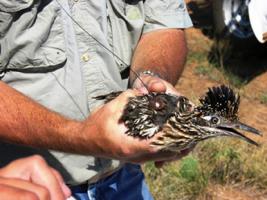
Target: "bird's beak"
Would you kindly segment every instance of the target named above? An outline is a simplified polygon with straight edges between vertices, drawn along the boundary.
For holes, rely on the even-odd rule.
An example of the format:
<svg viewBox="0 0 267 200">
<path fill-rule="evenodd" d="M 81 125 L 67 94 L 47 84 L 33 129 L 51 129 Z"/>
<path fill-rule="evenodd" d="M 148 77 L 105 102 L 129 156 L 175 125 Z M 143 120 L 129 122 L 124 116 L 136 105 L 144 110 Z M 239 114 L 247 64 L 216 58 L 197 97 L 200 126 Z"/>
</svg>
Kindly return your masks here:
<svg viewBox="0 0 267 200">
<path fill-rule="evenodd" d="M 238 131 L 236 129 L 246 131 L 254 134 L 262 136 L 262 134 L 256 129 L 241 122 L 237 121 L 235 122 L 224 124 L 220 124 L 217 128 L 221 130 L 225 133 L 224 135 L 232 136 L 240 138 L 250 143 L 258 146 L 258 143 L 257 143 L 251 139 L 244 135 Z"/>
</svg>

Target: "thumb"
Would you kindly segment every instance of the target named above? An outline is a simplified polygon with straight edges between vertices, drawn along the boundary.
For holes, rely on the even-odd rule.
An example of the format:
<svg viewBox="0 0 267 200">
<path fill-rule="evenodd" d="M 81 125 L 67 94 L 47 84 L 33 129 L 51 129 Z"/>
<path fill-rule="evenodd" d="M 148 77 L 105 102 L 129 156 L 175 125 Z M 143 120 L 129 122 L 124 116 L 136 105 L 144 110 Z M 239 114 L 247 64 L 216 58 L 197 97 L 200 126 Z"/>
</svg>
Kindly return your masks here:
<svg viewBox="0 0 267 200">
<path fill-rule="evenodd" d="M 148 90 L 151 92 L 166 92 L 166 88 L 167 89 L 164 83 L 161 79 L 154 77 L 147 83 Z"/>
</svg>

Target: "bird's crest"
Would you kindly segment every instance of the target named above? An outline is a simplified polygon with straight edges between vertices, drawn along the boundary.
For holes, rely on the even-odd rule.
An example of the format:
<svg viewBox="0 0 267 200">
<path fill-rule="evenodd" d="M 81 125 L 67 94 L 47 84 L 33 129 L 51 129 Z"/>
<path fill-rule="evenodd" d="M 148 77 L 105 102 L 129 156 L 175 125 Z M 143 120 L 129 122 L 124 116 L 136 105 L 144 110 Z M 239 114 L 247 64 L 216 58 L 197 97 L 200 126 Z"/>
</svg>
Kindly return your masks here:
<svg viewBox="0 0 267 200">
<path fill-rule="evenodd" d="M 201 104 L 202 105 L 197 108 L 199 109 L 203 112 L 207 114 L 214 113 L 219 113 L 220 115 L 225 117 L 229 119 L 236 119 L 240 102 L 240 96 L 237 94 L 230 88 L 224 85 L 221 85 L 221 86 L 209 88 L 208 92 L 201 98 L 199 100 Z"/>
</svg>

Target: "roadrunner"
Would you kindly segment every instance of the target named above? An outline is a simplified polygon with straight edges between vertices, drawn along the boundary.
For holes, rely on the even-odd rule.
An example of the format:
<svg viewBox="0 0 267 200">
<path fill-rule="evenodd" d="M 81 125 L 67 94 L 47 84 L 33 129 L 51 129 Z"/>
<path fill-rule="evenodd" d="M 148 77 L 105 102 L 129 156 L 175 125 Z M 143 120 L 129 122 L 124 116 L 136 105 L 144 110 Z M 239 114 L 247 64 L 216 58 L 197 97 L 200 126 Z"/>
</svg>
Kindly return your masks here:
<svg viewBox="0 0 267 200">
<path fill-rule="evenodd" d="M 146 138 L 150 138 L 160 131 L 164 133 L 151 144 L 163 150 L 179 151 L 195 145 L 200 141 L 219 136 L 230 136 L 242 139 L 252 144 L 257 145 L 257 143 L 236 130 L 242 130 L 256 134 L 261 135 L 259 131 L 254 128 L 242 123 L 238 119 L 238 111 L 240 100 L 240 96 L 234 93 L 232 89 L 223 85 L 221 86 L 209 88 L 208 92 L 203 97 L 199 99 L 201 105 L 197 106 L 192 105 L 186 97 L 182 96 L 178 96 L 162 93 L 151 93 L 144 95 L 130 98 L 125 108 L 121 119 L 128 128 L 127 134 L 135 137 Z M 104 98 L 109 101 L 116 97 L 120 92 L 119 92 L 98 97 L 99 100 Z"/>
</svg>

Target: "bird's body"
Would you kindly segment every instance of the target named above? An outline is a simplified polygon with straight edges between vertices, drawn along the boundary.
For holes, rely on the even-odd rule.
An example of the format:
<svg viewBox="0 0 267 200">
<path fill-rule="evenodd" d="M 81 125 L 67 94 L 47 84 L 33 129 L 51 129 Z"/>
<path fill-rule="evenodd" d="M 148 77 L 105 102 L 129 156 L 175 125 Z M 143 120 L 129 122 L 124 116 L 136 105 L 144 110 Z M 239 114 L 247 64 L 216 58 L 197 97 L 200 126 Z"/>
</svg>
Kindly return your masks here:
<svg viewBox="0 0 267 200">
<path fill-rule="evenodd" d="M 149 138 L 153 136 L 158 132 L 162 130 L 167 121 L 178 112 L 178 108 L 180 113 L 184 113 L 189 112 L 189 109 L 191 109 L 191 105 L 188 100 L 184 97 L 180 96 L 181 97 L 169 95 L 162 93 L 151 93 L 143 96 L 139 96 L 134 98 L 130 98 L 129 102 L 124 110 L 123 115 L 121 119 L 125 123 L 128 128 L 127 134 L 134 136 L 137 136 L 143 138 Z"/>
<path fill-rule="evenodd" d="M 176 96 L 163 93 L 151 93 L 140 96 L 130 98 L 124 110 L 121 120 L 124 122 L 128 129 L 127 134 L 135 137 L 146 138 L 150 138 L 159 132 L 163 132 L 152 144 L 164 150 L 178 151 L 189 148 L 201 141 L 210 138 L 220 136 L 231 136 L 243 139 L 252 144 L 258 145 L 257 143 L 237 131 L 236 129 L 245 130 L 257 134 L 260 132 L 253 128 L 239 122 L 237 114 L 240 100 L 239 95 L 235 94 L 229 87 L 223 86 L 211 88 L 200 101 L 201 105 L 197 106 L 192 105 L 186 97 L 180 96 Z M 101 97 L 109 97 L 106 99 L 110 100 L 120 93 L 113 93 L 113 94 Z"/>
</svg>

